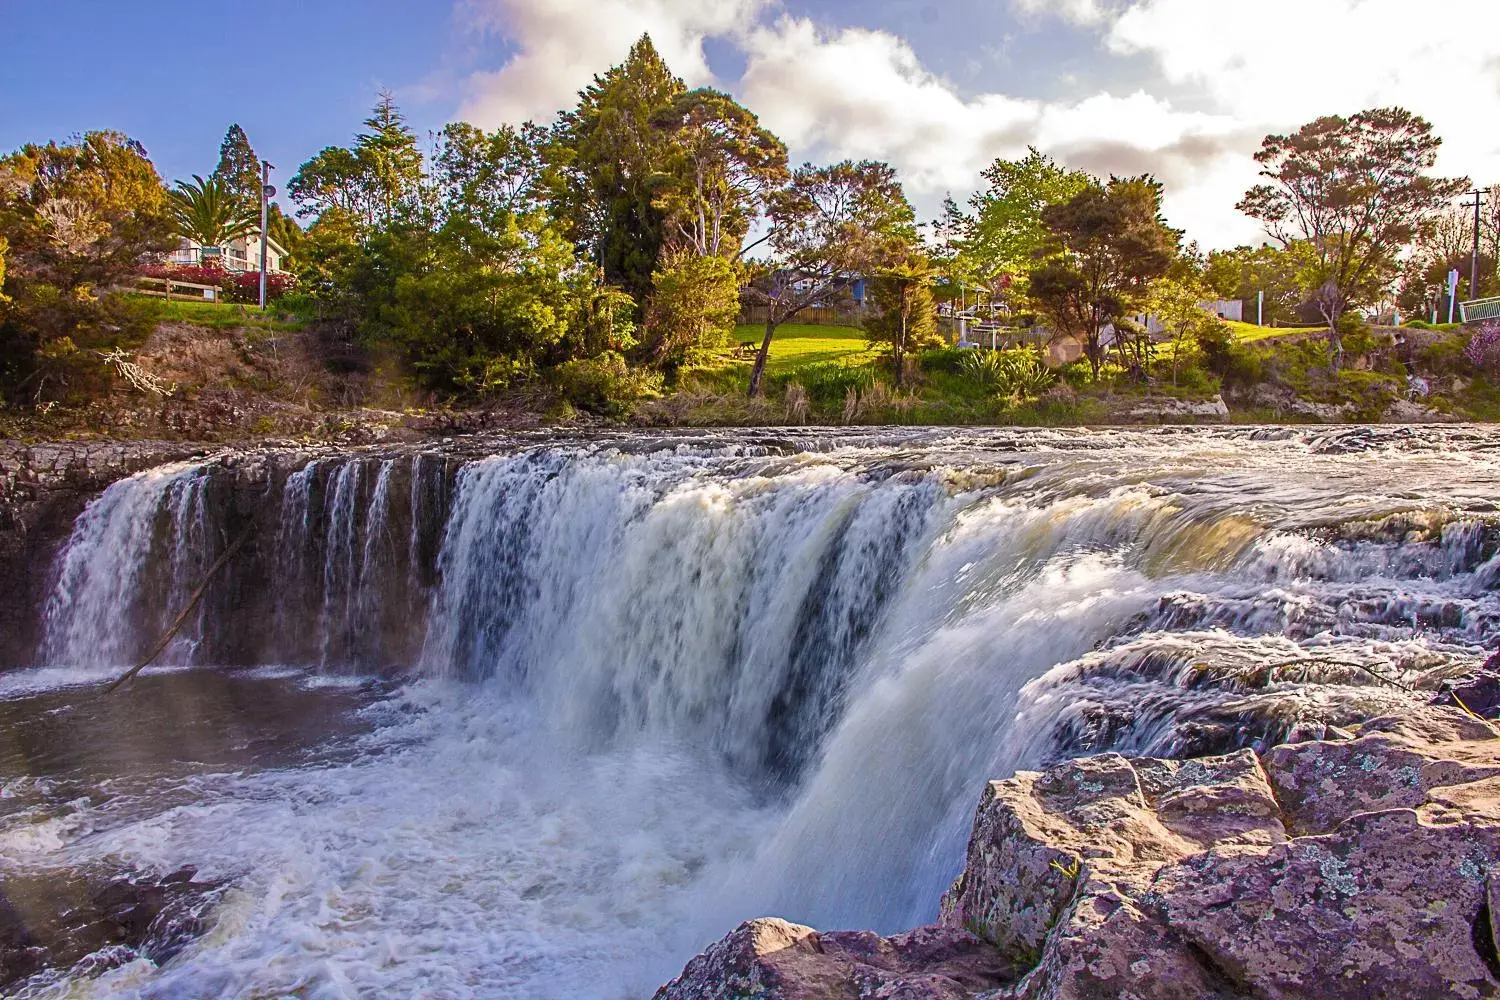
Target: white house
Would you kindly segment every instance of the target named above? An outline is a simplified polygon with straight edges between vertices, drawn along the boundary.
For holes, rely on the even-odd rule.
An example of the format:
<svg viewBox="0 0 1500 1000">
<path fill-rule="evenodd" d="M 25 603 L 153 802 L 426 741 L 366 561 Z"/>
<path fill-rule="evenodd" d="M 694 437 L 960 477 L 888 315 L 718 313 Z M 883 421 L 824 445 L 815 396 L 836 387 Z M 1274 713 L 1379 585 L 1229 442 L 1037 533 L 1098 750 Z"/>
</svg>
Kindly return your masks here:
<svg viewBox="0 0 1500 1000">
<path fill-rule="evenodd" d="M 231 272 L 260 271 L 261 238 L 259 233 L 252 234 L 234 239 L 222 247 L 205 247 L 193 240 L 183 237 L 179 239 L 179 247 L 169 255 L 168 261 L 172 264 L 195 266 L 216 263 Z M 282 271 L 281 263 L 288 253 L 275 240 L 267 237 L 266 242 L 266 267 L 268 274 Z"/>
</svg>

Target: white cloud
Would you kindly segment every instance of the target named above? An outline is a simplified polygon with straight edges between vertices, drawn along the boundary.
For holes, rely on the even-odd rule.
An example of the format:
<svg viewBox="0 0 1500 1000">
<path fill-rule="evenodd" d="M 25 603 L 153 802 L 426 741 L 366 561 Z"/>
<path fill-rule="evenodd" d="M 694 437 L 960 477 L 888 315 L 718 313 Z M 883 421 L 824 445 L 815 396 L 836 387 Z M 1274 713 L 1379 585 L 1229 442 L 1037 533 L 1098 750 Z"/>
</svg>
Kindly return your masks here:
<svg viewBox="0 0 1500 1000">
<path fill-rule="evenodd" d="M 886 33 L 854 28 L 826 32 L 807 20 L 783 17 L 773 24 L 755 27 L 742 38 L 749 64 L 736 89 L 742 100 L 795 149 L 829 159 L 871 157 L 892 161 L 918 205 L 932 212 L 945 191 L 964 196 L 979 183 L 979 172 L 998 156 L 1013 157 L 1033 144 L 1069 163 L 1101 174 L 1154 172 L 1168 183 L 1167 211 L 1173 218 L 1181 206 L 1199 207 L 1205 199 L 1184 197 L 1207 179 L 1231 207 L 1256 171 L 1248 155 L 1255 141 L 1228 117 L 1181 111 L 1143 92 L 1122 96 L 1097 94 L 1077 102 L 1041 102 L 988 93 L 963 98 L 954 87 L 925 68 L 905 41 Z M 1215 244 L 1249 238 L 1253 227 L 1231 213 L 1180 220 Z M 1239 187 L 1225 195 L 1226 177 Z M 1231 161 L 1243 165 L 1238 173 L 1225 167 Z"/>
<path fill-rule="evenodd" d="M 1487 124 L 1500 119 L 1500 77 L 1495 70 L 1493 39 L 1500 30 L 1500 5 L 1493 0 L 1433 0 L 1417 5 L 1404 0 L 1261 0 L 1254 4 L 1218 5 L 1195 0 L 1137 0 L 1110 25 L 1106 38 L 1111 51 L 1153 55 L 1167 81 L 1202 88 L 1216 105 L 1243 122 L 1288 131 L 1322 114 L 1348 114 L 1370 107 L 1398 104 L 1429 119 L 1446 142 L 1440 168 L 1500 180 L 1500 134 Z"/>
<path fill-rule="evenodd" d="M 517 51 L 498 71 L 479 73 L 470 78 L 460 114 L 465 119 L 485 126 L 545 117 L 574 102 L 575 94 L 605 68 L 622 62 L 634 41 L 647 32 L 673 71 L 693 86 L 715 83 L 702 47 L 705 38 L 741 31 L 754 19 L 766 0 L 464 0 L 459 9 L 466 23 L 510 40 Z"/>
<path fill-rule="evenodd" d="M 880 158 L 895 164 L 919 207 L 931 213 L 947 190 L 962 198 L 979 185 L 979 171 L 997 156 L 1015 156 L 1031 143 L 1068 163 L 1100 173 L 1155 172 L 1167 185 L 1167 218 L 1209 247 L 1253 240 L 1258 230 L 1232 207 L 1256 176 L 1252 154 L 1264 133 L 1295 128 L 1318 114 L 1348 112 L 1384 103 L 1400 103 L 1432 120 L 1446 140 L 1441 168 L 1500 182 L 1500 135 L 1489 124 L 1500 119 L 1500 68 L 1481 40 L 1500 28 L 1500 2 L 1489 0 L 1264 0 L 1252 5 L 1207 0 L 1011 0 L 1029 20 L 1055 15 L 1099 36 L 1100 60 L 1145 56 L 1158 68 L 1160 83 L 1045 102 L 1000 92 L 965 94 L 924 63 L 905 41 L 889 33 L 854 27 L 821 27 L 810 19 L 774 15 L 776 0 L 463 0 L 471 22 L 507 39 L 514 53 L 501 69 L 472 76 L 461 114 L 483 125 L 547 116 L 573 103 L 575 93 L 603 68 L 618 63 L 641 32 L 649 32 L 669 64 L 692 85 L 715 84 L 733 92 L 788 142 L 796 159 Z M 747 66 L 738 80 L 715 80 L 703 49 L 710 38 L 738 47 Z M 1186 89 L 1195 96 L 1191 110 L 1171 99 Z"/>
</svg>

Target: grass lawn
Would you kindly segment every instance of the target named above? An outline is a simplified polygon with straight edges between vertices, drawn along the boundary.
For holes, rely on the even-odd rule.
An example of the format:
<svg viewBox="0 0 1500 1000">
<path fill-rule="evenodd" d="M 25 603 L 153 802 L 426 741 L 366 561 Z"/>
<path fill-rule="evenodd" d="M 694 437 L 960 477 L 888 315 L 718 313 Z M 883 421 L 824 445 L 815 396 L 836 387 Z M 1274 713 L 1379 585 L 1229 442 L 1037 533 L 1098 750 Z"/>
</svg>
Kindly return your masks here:
<svg viewBox="0 0 1500 1000">
<path fill-rule="evenodd" d="M 264 313 L 257 306 L 220 302 L 177 300 L 166 300 L 159 297 L 130 294 L 127 298 L 148 310 L 156 322 L 182 322 L 215 328 L 250 327 L 283 331 L 294 331 L 305 325 L 301 322 L 280 320 L 273 307 Z"/>
<path fill-rule="evenodd" d="M 806 366 L 830 362 L 861 364 L 873 362 L 879 354 L 869 348 L 862 330 L 852 327 L 803 324 L 784 324 L 778 328 L 772 341 L 766 372 L 773 376 L 791 373 Z M 737 342 L 758 346 L 764 334 L 764 326 L 742 325 L 736 328 L 735 335 Z"/>
<path fill-rule="evenodd" d="M 1242 342 L 1253 342 L 1290 335 L 1322 332 L 1327 328 L 1321 327 L 1302 327 L 1294 328 L 1259 326 L 1248 323 L 1225 320 L 1226 324 L 1230 327 L 1236 339 Z"/>
</svg>

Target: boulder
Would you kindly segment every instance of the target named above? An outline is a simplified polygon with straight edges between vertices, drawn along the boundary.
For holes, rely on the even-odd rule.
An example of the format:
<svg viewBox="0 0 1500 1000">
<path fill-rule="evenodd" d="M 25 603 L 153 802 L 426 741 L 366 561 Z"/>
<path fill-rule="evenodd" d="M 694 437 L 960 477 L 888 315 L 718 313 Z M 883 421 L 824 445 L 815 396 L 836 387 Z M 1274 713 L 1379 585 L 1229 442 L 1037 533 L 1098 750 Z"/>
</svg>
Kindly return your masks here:
<svg viewBox="0 0 1500 1000">
<path fill-rule="evenodd" d="M 942 946 L 926 951 L 908 939 L 823 933 L 777 921 L 748 923 L 694 961 L 657 1000 L 725 997 L 982 997 L 986 1000 L 1163 1000 L 1254 997 L 1272 1000 L 1370 1000 L 1375 997 L 1500 997 L 1500 942 L 1494 910 L 1500 898 L 1500 729 L 1454 708 L 1413 704 L 1406 714 L 1369 721 L 1339 737 L 1190 760 L 1164 760 L 1100 754 L 988 784 L 977 811 L 963 871 L 942 900 L 939 925 L 913 933 Z"/>
</svg>

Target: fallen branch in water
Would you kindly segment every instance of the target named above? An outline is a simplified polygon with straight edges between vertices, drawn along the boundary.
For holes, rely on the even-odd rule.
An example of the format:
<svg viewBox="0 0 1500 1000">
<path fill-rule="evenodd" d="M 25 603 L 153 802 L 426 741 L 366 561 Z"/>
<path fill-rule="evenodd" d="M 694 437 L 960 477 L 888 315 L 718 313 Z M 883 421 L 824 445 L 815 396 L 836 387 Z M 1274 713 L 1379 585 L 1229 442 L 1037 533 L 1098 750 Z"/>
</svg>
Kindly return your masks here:
<svg viewBox="0 0 1500 1000">
<path fill-rule="evenodd" d="M 136 675 L 159 656 L 175 636 L 204 595 L 210 583 L 250 537 L 254 527 L 253 519 L 243 531 L 224 551 L 210 568 L 186 605 L 176 617 L 169 629 L 146 657 L 108 686 L 104 693 L 109 694 Z"/>
<path fill-rule="evenodd" d="M 1267 668 L 1272 671 L 1293 666 L 1305 666 L 1319 663 L 1354 668 L 1362 671 L 1379 681 L 1409 694 L 1420 695 L 1418 690 L 1384 675 L 1368 665 L 1356 661 L 1314 656 L 1271 665 Z M 1458 695 L 1455 691 L 1450 690 L 1445 693 L 1451 696 L 1459 709 L 1474 720 L 1483 723 L 1493 731 L 1496 729 L 1495 724 L 1472 710 Z"/>
</svg>

